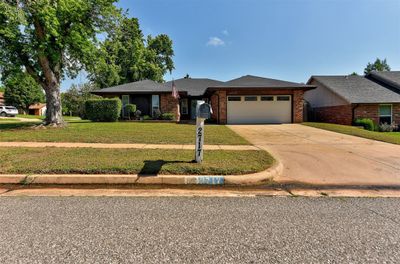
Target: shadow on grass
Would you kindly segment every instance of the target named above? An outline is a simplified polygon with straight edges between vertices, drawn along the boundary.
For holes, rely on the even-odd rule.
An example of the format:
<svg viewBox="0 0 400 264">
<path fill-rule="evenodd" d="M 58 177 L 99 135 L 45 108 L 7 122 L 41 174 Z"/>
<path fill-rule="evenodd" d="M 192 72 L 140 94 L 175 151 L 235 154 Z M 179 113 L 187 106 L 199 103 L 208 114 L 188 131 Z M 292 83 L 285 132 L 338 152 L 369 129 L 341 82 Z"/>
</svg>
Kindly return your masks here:
<svg viewBox="0 0 400 264">
<path fill-rule="evenodd" d="M 144 163 L 144 165 L 138 174 L 140 176 L 149 176 L 158 175 L 162 168 L 165 164 L 180 163 L 185 163 L 189 164 L 194 162 L 193 161 L 189 161 L 177 160 L 173 161 L 157 160 L 145 160 Z"/>
<path fill-rule="evenodd" d="M 27 128 L 40 124 L 40 122 L 20 122 L 16 123 L 0 123 L 0 130 L 9 130 L 20 129 Z"/>
</svg>

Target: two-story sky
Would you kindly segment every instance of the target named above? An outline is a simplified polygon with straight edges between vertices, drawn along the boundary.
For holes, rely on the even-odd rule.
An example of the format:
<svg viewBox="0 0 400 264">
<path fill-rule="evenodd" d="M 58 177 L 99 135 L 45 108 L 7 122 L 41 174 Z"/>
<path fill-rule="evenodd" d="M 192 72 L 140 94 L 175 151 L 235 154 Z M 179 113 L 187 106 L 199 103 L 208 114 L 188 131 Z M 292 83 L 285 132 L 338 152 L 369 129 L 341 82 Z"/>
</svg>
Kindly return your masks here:
<svg viewBox="0 0 400 264">
<path fill-rule="evenodd" d="M 181 78 L 188 73 L 192 77 L 206 77 L 224 81 L 248 74 L 299 82 L 306 82 L 311 75 L 349 74 L 355 71 L 361 75 L 367 62 L 374 61 L 377 57 L 386 59 L 393 70 L 400 70 L 400 0 L 220 0 L 121 0 L 117 5 L 128 10 L 130 16 L 138 17 L 144 34 L 156 35 L 162 33 L 168 34 L 173 39 L 175 55 L 174 60 L 176 69 L 172 73 L 165 76 L 166 80 Z M 86 77 L 82 74 L 74 80 L 65 80 L 62 86 L 65 90 L 73 83 L 84 82 Z"/>
</svg>

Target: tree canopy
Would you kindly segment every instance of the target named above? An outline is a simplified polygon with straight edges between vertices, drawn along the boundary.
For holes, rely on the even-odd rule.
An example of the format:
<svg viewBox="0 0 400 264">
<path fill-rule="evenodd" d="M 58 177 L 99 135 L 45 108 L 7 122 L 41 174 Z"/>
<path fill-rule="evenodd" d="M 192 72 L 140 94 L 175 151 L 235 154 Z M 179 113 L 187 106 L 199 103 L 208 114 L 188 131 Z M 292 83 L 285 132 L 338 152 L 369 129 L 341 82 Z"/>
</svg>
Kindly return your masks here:
<svg viewBox="0 0 400 264">
<path fill-rule="evenodd" d="M 29 106 L 36 103 L 42 103 L 45 101 L 42 87 L 37 84 L 33 78 L 29 75 L 25 73 L 19 73 L 9 76 L 5 81 L 5 86 L 4 97 L 6 105 L 11 105 L 23 110 L 27 113 L 29 110 Z"/>
<path fill-rule="evenodd" d="M 391 69 L 387 62 L 386 58 L 382 60 L 381 61 L 378 57 L 373 64 L 369 62 L 364 70 L 364 72 L 366 75 L 370 73 L 372 71 L 390 71 Z"/>
<path fill-rule="evenodd" d="M 147 79 L 161 82 L 165 73 L 174 69 L 174 64 L 172 58 L 174 54 L 172 46 L 172 41 L 167 35 L 163 34 L 153 37 L 149 35 L 145 40 L 137 18 L 125 18 L 120 21 L 116 25 L 100 46 L 95 67 L 92 68 L 89 77 L 91 81 L 101 88 Z"/>
<path fill-rule="evenodd" d="M 65 76 L 74 77 L 79 71 L 90 69 L 96 59 L 98 43 L 97 38 L 98 34 L 109 31 L 120 17 L 120 10 L 116 8 L 114 4 L 115 0 L 1 0 L 0 5 L 0 73 L 3 80 L 13 73 L 26 71 L 46 92 L 47 111 L 46 122 L 50 124 L 62 124 L 60 92 L 60 82 Z"/>
</svg>

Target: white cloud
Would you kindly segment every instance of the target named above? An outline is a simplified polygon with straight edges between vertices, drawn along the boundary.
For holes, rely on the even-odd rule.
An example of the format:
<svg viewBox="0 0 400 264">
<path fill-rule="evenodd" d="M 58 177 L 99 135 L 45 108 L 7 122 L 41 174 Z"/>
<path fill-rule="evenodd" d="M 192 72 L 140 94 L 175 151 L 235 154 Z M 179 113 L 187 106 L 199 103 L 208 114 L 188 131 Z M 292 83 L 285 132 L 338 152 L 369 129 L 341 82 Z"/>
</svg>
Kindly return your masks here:
<svg viewBox="0 0 400 264">
<path fill-rule="evenodd" d="M 226 36 L 230 35 L 229 34 L 228 29 L 227 31 L 226 29 L 222 31 L 222 34 Z"/>
<path fill-rule="evenodd" d="M 209 40 L 206 45 L 209 46 L 224 46 L 225 44 L 225 42 L 221 39 L 217 37 L 210 37 Z"/>
</svg>

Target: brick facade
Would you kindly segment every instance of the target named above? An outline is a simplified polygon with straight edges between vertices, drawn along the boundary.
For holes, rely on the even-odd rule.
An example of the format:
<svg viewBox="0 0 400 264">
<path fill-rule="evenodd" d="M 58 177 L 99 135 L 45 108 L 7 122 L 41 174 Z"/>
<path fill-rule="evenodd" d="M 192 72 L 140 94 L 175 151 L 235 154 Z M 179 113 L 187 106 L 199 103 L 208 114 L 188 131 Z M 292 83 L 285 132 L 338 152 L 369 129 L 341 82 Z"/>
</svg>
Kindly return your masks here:
<svg viewBox="0 0 400 264">
<path fill-rule="evenodd" d="M 334 106 L 314 108 L 314 112 L 316 121 L 320 122 L 333 123 L 347 125 L 352 125 L 353 119 L 364 118 L 368 118 L 373 120 L 375 124 L 379 123 L 379 104 L 355 104 L 351 105 L 350 104 L 346 105 Z M 400 104 L 392 104 L 392 119 L 396 124 L 400 124 Z M 354 109 L 354 117 L 353 114 L 353 107 Z"/>
<path fill-rule="evenodd" d="M 355 107 L 354 115 L 354 119 L 361 118 L 369 118 L 373 120 L 375 124 L 379 124 L 379 105 L 381 104 L 361 104 Z M 396 124 L 400 124 L 400 104 L 392 104 L 392 119 Z"/>
<path fill-rule="evenodd" d="M 212 116 L 218 123 L 223 124 L 227 124 L 227 96 L 232 95 L 292 95 L 293 108 L 292 119 L 293 123 L 299 123 L 303 122 L 303 106 L 304 100 L 303 98 L 304 94 L 304 90 L 278 89 L 262 89 L 256 88 L 252 89 L 247 87 L 245 90 L 238 89 L 220 90 L 215 91 L 210 98 L 210 101 L 214 112 Z"/>
<path fill-rule="evenodd" d="M 352 108 L 350 104 L 346 105 L 332 106 L 327 107 L 323 107 L 315 108 L 313 109 L 315 117 L 315 121 L 329 123 L 333 123 L 347 125 L 351 125 L 352 123 Z"/>
<path fill-rule="evenodd" d="M 164 94 L 160 94 L 160 104 L 161 112 L 164 113 L 174 113 L 176 121 L 179 122 L 180 120 L 179 100 L 174 98 L 171 93 L 168 93 Z"/>
<path fill-rule="evenodd" d="M 297 90 L 293 92 L 293 122 L 295 123 L 299 123 L 303 122 L 303 117 L 304 95 L 304 91 L 302 90 Z"/>
</svg>

